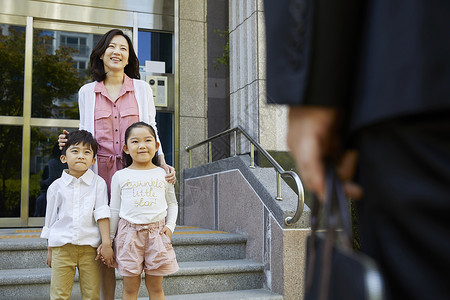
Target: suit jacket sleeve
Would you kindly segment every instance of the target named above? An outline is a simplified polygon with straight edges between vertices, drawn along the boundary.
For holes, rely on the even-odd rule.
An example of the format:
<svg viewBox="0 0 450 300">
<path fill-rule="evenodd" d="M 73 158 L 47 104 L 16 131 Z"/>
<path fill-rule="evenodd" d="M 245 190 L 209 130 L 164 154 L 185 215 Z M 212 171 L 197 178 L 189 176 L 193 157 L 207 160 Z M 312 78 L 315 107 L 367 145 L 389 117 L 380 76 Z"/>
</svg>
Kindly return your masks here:
<svg viewBox="0 0 450 300">
<path fill-rule="evenodd" d="M 343 1 L 325 0 L 314 1 L 310 0 L 265 0 L 264 7 L 266 21 L 267 63 L 267 103 L 273 103 L 295 105 L 321 105 L 337 107 L 346 105 L 351 97 L 352 89 L 352 82 L 356 65 L 357 53 L 359 45 L 359 33 L 362 7 L 358 0 L 347 0 Z"/>
</svg>

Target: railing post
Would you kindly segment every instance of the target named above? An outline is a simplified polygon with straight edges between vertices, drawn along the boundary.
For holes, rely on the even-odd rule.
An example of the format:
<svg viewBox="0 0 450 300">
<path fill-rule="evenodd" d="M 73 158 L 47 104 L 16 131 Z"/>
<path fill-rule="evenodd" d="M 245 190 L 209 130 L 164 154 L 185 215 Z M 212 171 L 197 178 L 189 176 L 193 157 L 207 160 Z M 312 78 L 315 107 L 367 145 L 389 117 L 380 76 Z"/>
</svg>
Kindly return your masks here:
<svg viewBox="0 0 450 300">
<path fill-rule="evenodd" d="M 251 144 L 250 154 L 251 156 L 251 163 L 250 168 L 255 169 L 254 151 L 254 145 L 253 143 L 249 143 Z"/>
<path fill-rule="evenodd" d="M 192 168 L 192 150 L 189 150 L 189 168 Z"/>
<path fill-rule="evenodd" d="M 238 155 L 237 154 L 237 131 L 234 131 L 234 156 Z"/>
<path fill-rule="evenodd" d="M 281 175 L 278 171 L 277 174 L 277 197 L 275 199 L 279 201 L 282 201 L 283 199 L 281 195 Z"/>
<path fill-rule="evenodd" d="M 212 142 L 210 142 L 208 143 L 209 149 L 209 163 L 213 162 L 212 161 Z"/>
</svg>

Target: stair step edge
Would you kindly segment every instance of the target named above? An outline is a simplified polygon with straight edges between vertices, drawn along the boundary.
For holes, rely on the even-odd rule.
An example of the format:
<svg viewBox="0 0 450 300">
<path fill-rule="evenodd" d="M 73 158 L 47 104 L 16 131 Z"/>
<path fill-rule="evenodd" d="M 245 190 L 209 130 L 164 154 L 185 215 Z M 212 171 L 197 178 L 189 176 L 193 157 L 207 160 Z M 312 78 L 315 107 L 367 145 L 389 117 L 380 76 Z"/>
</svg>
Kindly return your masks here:
<svg viewBox="0 0 450 300">
<path fill-rule="evenodd" d="M 252 290 L 244 290 L 224 292 L 205 293 L 193 294 L 169 295 L 164 298 L 167 300 L 230 300 L 228 299 L 239 300 L 249 299 L 256 300 L 282 300 L 283 296 L 272 292 L 268 290 L 264 289 L 256 289 Z M 147 298 L 138 298 L 138 300 L 149 299 Z"/>
<path fill-rule="evenodd" d="M 226 260 L 186 262 L 179 262 L 180 270 L 177 272 L 168 276 L 176 276 L 195 275 L 210 274 L 213 270 L 214 274 L 233 273 L 260 272 L 264 270 L 264 265 L 260 263 L 251 260 L 243 259 L 236 260 Z"/>
<path fill-rule="evenodd" d="M 174 246 L 197 245 L 233 244 L 241 244 L 247 242 L 247 237 L 241 234 L 227 233 L 222 233 L 220 234 L 197 234 L 175 235 L 172 236 L 172 243 Z M 37 238 L 28 238 L 26 239 L 4 239 L 0 241 L 0 251 L 29 250 L 45 250 L 47 247 L 45 239 Z"/>
<path fill-rule="evenodd" d="M 179 262 L 180 270 L 170 276 L 208 275 L 232 273 L 242 273 L 259 272 L 263 271 L 264 266 L 260 263 L 244 259 L 239 260 L 209 261 L 183 262 Z M 0 270 L 0 286 L 4 285 L 21 284 L 46 283 L 50 282 L 51 274 L 51 268 L 35 268 L 33 269 L 16 269 Z M 116 278 L 120 280 L 121 276 L 116 273 Z M 74 281 L 78 281 L 78 275 L 77 274 Z"/>
<path fill-rule="evenodd" d="M 211 244 L 226 244 L 247 243 L 247 237 L 241 234 L 227 233 L 220 234 L 200 234 L 178 235 L 172 235 L 172 244 L 176 246 L 177 245 L 189 245 L 206 244 L 204 245 Z"/>
</svg>

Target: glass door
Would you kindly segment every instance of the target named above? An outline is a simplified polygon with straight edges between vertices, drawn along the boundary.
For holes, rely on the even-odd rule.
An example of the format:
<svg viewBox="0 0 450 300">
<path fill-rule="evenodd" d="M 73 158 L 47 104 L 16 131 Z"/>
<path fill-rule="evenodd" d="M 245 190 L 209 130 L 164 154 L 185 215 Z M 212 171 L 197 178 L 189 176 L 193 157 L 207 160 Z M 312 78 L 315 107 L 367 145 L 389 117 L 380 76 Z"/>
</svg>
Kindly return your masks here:
<svg viewBox="0 0 450 300">
<path fill-rule="evenodd" d="M 75 24 L 50 22 L 21 17 L 13 18 L 9 16 L 0 15 L 0 57 L 1 75 L 0 138 L 0 227 L 43 226 L 46 202 L 46 190 L 55 179 L 59 178 L 64 167 L 59 160 L 60 151 L 57 145 L 58 136 L 64 128 L 69 131 L 78 128 L 78 112 L 77 91 L 82 85 L 91 80 L 87 71 L 91 51 L 101 35 L 112 28 Z M 131 31 L 122 28 L 131 37 Z"/>
<path fill-rule="evenodd" d="M 25 54 L 26 18 L 17 16 L 0 15 L 0 97 L 0 207 L 0 222 L 9 224 L 10 223 L 19 224 L 21 215 L 21 181 L 22 159 L 22 148 L 24 93 L 25 73 L 24 75 Z"/>
</svg>

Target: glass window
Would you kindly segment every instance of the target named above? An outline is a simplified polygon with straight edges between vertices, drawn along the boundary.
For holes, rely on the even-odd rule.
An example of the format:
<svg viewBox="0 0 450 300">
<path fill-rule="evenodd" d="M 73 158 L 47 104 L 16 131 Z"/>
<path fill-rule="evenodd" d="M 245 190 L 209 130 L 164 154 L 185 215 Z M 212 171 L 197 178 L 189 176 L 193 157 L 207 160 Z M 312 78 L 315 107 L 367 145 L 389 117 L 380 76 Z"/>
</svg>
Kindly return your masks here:
<svg viewBox="0 0 450 300">
<path fill-rule="evenodd" d="M 68 37 L 67 40 L 67 46 L 77 49 L 75 48 L 78 48 L 78 38 L 74 37 Z"/>
<path fill-rule="evenodd" d="M 45 217 L 46 201 L 46 193 L 49 186 L 53 181 L 60 177 L 63 169 L 67 168 L 67 164 L 62 164 L 60 160 L 61 152 L 57 143 L 58 135 L 63 132 L 63 128 L 36 127 L 32 127 L 31 136 L 30 178 L 29 199 L 29 217 Z M 64 128 L 70 132 L 78 128 Z"/>
<path fill-rule="evenodd" d="M 77 92 L 82 85 L 90 80 L 88 72 L 85 67 L 74 59 L 89 61 L 90 52 L 100 36 L 92 34 L 35 29 L 33 41 L 33 63 L 32 108 L 32 117 L 41 118 L 74 119 L 79 119 L 78 111 Z M 85 46 L 79 43 L 83 38 L 85 41 Z"/>
<path fill-rule="evenodd" d="M 156 117 L 156 121 L 158 128 L 158 133 L 167 164 L 173 166 L 174 150 L 173 152 L 174 147 L 173 140 L 173 114 L 168 112 L 157 111 Z"/>
<path fill-rule="evenodd" d="M 0 207 L 0 217 L 20 217 L 21 187 L 22 137 L 22 126 L 12 126 L 0 125 Z"/>
<path fill-rule="evenodd" d="M 173 38 L 172 34 L 167 33 L 153 32 L 140 30 L 138 33 L 138 57 L 140 66 L 145 67 L 145 60 L 157 61 L 161 61 L 165 62 L 165 73 L 173 73 L 173 63 L 172 42 Z"/>
<path fill-rule="evenodd" d="M 24 77 L 24 65 L 25 43 L 25 27 L 2 24 L 0 24 L 0 64 L 1 68 L 0 77 L 0 115 L 7 116 L 22 116 L 23 114 Z"/>
</svg>

